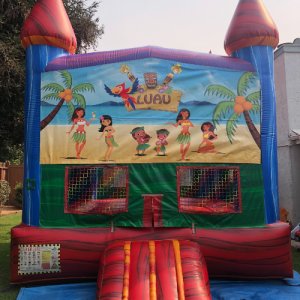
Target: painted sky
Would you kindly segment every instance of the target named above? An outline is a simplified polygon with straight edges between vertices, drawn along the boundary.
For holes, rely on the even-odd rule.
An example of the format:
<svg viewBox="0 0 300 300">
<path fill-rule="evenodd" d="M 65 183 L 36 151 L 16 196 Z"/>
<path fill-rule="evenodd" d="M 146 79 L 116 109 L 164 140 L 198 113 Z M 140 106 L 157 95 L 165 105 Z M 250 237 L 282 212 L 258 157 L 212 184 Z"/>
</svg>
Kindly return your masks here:
<svg viewBox="0 0 300 300">
<path fill-rule="evenodd" d="M 211 50 L 213 54 L 226 55 L 223 46 L 225 36 L 237 4 L 239 0 L 154 0 L 150 1 L 140 0 L 101 0 L 97 15 L 100 19 L 100 23 L 105 25 L 105 33 L 99 43 L 97 51 L 106 51 L 145 46 L 149 45 L 207 53 Z M 280 37 L 280 43 L 291 42 L 296 38 L 300 36 L 300 20 L 299 16 L 300 6 L 300 0 L 262 0 L 278 28 Z M 92 52 L 95 50 L 91 49 L 87 52 Z"/>
<path fill-rule="evenodd" d="M 241 71 L 229 70 L 182 63 L 181 66 L 182 72 L 179 74 L 175 74 L 174 78 L 170 85 L 175 90 L 184 91 L 181 100 L 183 102 L 196 100 L 199 101 L 207 101 L 216 104 L 223 99 L 217 96 L 204 95 L 206 89 L 209 85 L 216 84 L 224 86 L 231 90 L 236 94 L 237 84 L 240 77 L 245 72 Z M 120 71 L 122 63 L 116 63 L 112 64 L 96 66 L 79 69 L 68 70 L 72 76 L 72 87 L 84 83 L 92 83 L 95 89 L 95 93 L 87 92 L 82 93 L 86 99 L 88 105 L 93 105 L 109 101 L 123 101 L 118 97 L 114 97 L 107 94 L 104 88 L 104 84 L 111 88 L 124 82 L 126 88 L 132 85 L 132 82 L 128 79 L 126 74 L 122 74 Z M 178 62 L 167 61 L 153 58 L 130 61 L 126 62 L 134 76 L 139 79 L 140 85 L 145 84 L 143 74 L 147 72 L 156 72 L 158 75 L 158 84 L 162 84 L 166 75 L 171 72 L 171 67 Z M 63 79 L 58 71 L 53 72 L 47 72 L 42 74 L 42 87 L 50 83 L 57 83 L 63 85 Z M 260 90 L 259 77 L 255 83 L 251 84 L 247 94 Z M 48 92 L 42 91 L 42 97 L 52 92 Z M 46 101 L 55 105 L 57 101 Z"/>
</svg>

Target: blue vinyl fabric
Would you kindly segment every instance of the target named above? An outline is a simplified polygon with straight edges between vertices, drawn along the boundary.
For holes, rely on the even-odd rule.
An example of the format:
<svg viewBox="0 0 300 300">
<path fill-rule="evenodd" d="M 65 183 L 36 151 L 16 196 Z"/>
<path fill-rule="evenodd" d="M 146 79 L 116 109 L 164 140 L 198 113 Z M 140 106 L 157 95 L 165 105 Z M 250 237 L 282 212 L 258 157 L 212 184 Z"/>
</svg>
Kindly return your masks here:
<svg viewBox="0 0 300 300">
<path fill-rule="evenodd" d="M 231 55 L 233 57 L 242 59 L 252 63 L 256 70 L 260 74 L 261 80 L 261 139 L 262 163 L 264 186 L 265 210 L 265 214 L 266 224 L 271 224 L 279 221 L 279 208 L 278 185 L 278 171 L 277 148 L 277 137 L 276 114 L 276 104 L 274 78 L 274 59 L 273 48 L 269 46 L 251 46 L 238 50 Z"/>
<path fill-rule="evenodd" d="M 300 300 L 300 286 L 289 286 L 281 281 L 272 280 L 262 281 L 243 281 L 239 282 L 231 281 L 220 281 L 212 280 L 210 283 L 211 290 L 212 300 Z"/>
<path fill-rule="evenodd" d="M 214 280 L 210 280 L 210 284 L 212 300 L 300 300 L 300 275 L 294 271 L 294 279 L 283 280 L 249 281 L 236 281 Z M 96 296 L 96 291 L 97 285 L 95 281 L 91 283 L 70 284 L 24 288 L 21 289 L 17 300 L 84 300 L 94 300 Z"/>
<path fill-rule="evenodd" d="M 95 300 L 96 296 L 97 282 L 93 282 L 91 283 L 68 284 L 58 285 L 33 287 L 25 288 L 21 288 L 20 292 L 18 296 L 17 300 L 66 300 Z"/>
<path fill-rule="evenodd" d="M 22 223 L 33 226 L 39 226 L 39 211 L 40 195 L 41 169 L 39 161 L 40 155 L 40 121 L 41 73 L 45 71 L 46 65 L 51 61 L 62 56 L 70 55 L 67 51 L 52 46 L 42 45 L 33 45 L 26 48 L 26 77 L 25 100 L 24 141 L 24 175 L 23 198 L 23 208 Z M 26 179 L 35 179 L 35 189 L 31 190 L 26 189 Z"/>
</svg>

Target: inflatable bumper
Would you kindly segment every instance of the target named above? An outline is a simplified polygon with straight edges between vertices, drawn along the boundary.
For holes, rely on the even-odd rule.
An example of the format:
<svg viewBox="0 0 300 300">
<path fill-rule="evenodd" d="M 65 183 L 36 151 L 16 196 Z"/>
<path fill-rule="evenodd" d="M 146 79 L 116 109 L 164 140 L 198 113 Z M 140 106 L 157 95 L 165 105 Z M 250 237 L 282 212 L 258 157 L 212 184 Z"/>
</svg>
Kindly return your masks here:
<svg viewBox="0 0 300 300">
<path fill-rule="evenodd" d="M 167 240 L 173 239 L 194 241 L 198 243 L 205 258 L 209 277 L 238 278 L 248 279 L 287 278 L 293 277 L 293 273 L 290 240 L 290 227 L 287 223 L 278 222 L 268 225 L 264 228 L 237 228 L 217 230 L 213 229 L 196 229 L 194 234 L 190 228 L 133 228 L 117 227 L 112 233 L 110 228 L 44 228 L 32 227 L 22 224 L 11 229 L 11 284 L 31 282 L 52 281 L 60 282 L 64 279 L 96 279 L 98 274 L 100 258 L 108 244 L 114 241 L 122 241 L 127 240 L 134 241 Z M 42 245 L 45 244 L 60 244 L 60 272 L 54 273 L 47 273 L 18 275 L 19 259 L 19 245 Z"/>
</svg>

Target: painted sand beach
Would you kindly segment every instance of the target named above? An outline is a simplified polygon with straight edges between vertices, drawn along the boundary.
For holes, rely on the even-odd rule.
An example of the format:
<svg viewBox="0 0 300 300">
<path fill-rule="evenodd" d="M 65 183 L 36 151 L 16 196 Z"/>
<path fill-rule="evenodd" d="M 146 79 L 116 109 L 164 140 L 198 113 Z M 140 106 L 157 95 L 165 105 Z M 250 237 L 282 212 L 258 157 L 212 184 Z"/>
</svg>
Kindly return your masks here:
<svg viewBox="0 0 300 300">
<path fill-rule="evenodd" d="M 191 136 L 191 145 L 186 154 L 185 161 L 181 161 L 180 145 L 175 141 L 182 128 L 175 128 L 170 125 L 145 125 L 145 131 L 151 138 L 149 142 L 150 147 L 145 152 L 145 156 L 136 156 L 137 143 L 130 133 L 137 125 L 122 124 L 117 124 L 112 127 L 117 131 L 113 134 L 115 142 L 120 146 L 114 148 L 109 161 L 105 161 L 104 157 L 107 147 L 104 136 L 99 142 L 98 140 L 102 133 L 98 132 L 99 125 L 95 125 L 85 126 L 86 134 L 86 144 L 81 153 L 81 159 L 76 158 L 75 144 L 71 139 L 74 131 L 69 134 L 65 133 L 71 130 L 71 125 L 48 125 L 41 133 L 41 149 L 40 164 L 104 164 L 127 163 L 176 163 L 180 162 L 195 163 L 244 163 L 261 164 L 261 152 L 255 143 L 246 125 L 239 125 L 236 129 L 234 140 L 232 144 L 229 141 L 226 132 L 226 125 L 217 126 L 215 133 L 219 139 L 213 141 L 215 148 L 219 153 L 198 153 L 197 151 L 202 139 L 201 125 L 195 125 L 195 127 L 189 129 Z M 156 130 L 163 129 L 167 129 L 170 133 L 167 139 L 166 155 L 157 156 L 154 150 L 157 140 Z M 261 128 L 256 125 L 259 132 Z"/>
</svg>

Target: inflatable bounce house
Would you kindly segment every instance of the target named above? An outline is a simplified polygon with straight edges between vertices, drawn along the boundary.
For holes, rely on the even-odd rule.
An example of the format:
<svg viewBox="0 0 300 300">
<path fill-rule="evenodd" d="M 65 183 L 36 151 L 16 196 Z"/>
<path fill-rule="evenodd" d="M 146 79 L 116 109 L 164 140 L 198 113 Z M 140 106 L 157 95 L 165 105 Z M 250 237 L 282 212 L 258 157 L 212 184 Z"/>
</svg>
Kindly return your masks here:
<svg viewBox="0 0 300 300">
<path fill-rule="evenodd" d="M 22 223 L 11 230 L 11 283 L 18 283 L 50 281 L 63 282 L 68 279 L 89 280 L 98 278 L 97 299 L 210 299 L 209 277 L 245 279 L 293 277 L 290 244 L 290 226 L 279 221 L 279 206 L 277 186 L 277 154 L 275 96 L 273 76 L 273 51 L 279 40 L 277 28 L 261 0 L 240 0 L 228 30 L 224 45 L 228 57 L 148 46 L 139 48 L 73 55 L 76 49 L 76 38 L 61 0 L 37 0 L 21 31 L 21 42 L 26 50 L 25 148 L 25 175 Z"/>
</svg>

